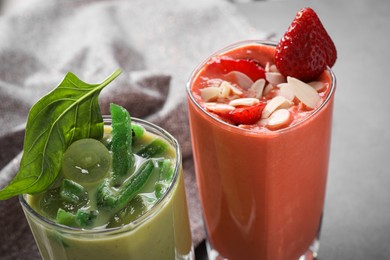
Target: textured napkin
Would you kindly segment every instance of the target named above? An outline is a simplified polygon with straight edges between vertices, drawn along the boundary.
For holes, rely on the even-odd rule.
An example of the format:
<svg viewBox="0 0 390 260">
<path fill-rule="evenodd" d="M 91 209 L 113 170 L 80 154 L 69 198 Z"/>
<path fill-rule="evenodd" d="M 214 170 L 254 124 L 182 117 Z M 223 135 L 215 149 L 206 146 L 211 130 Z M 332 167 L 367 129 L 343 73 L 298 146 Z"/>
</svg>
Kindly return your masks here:
<svg viewBox="0 0 390 260">
<path fill-rule="evenodd" d="M 5 186 L 16 173 L 18 168 L 24 133 L 24 126 L 30 107 L 42 96 L 57 86 L 67 72 L 71 71 L 84 81 L 90 83 L 98 83 L 119 67 L 124 72 L 113 82 L 102 91 L 99 101 L 104 115 L 108 113 L 108 103 L 114 102 L 127 108 L 132 116 L 146 119 L 163 127 L 177 138 L 182 148 L 185 182 L 190 214 L 192 235 L 195 247 L 205 237 L 202 220 L 193 165 L 187 114 L 186 94 L 185 89 L 188 78 L 195 66 L 213 52 L 233 42 L 253 38 L 266 38 L 266 34 L 259 32 L 247 24 L 244 17 L 238 15 L 233 4 L 223 1 L 150 0 L 110 1 L 77 0 L 59 1 L 28 0 L 0 15 L 0 109 L 0 188 Z M 41 259 L 17 198 L 13 198 L 5 201 L 0 201 L 0 259 Z"/>
</svg>

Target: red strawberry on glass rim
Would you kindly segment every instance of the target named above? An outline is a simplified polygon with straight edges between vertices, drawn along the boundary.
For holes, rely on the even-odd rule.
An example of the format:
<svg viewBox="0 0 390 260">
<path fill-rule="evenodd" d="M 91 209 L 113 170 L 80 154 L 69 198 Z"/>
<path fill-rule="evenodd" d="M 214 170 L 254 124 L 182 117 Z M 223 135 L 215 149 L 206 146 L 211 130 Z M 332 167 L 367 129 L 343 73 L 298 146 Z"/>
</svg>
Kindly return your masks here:
<svg viewBox="0 0 390 260">
<path fill-rule="evenodd" d="M 325 70 L 327 66 L 332 67 L 337 59 L 337 52 L 334 44 L 317 15 L 311 8 L 304 8 L 298 12 L 295 18 L 282 38 L 277 45 L 275 53 L 275 62 L 278 69 L 284 76 L 289 76 L 294 77 L 306 82 L 314 79 L 320 75 Z"/>
<path fill-rule="evenodd" d="M 255 81 L 261 78 L 265 78 L 265 72 L 263 68 L 253 60 L 241 59 L 234 59 L 227 57 L 215 57 L 210 61 L 208 63 L 207 68 L 210 72 L 226 74 L 233 71 L 238 71 L 246 75 L 253 81 Z"/>
<path fill-rule="evenodd" d="M 265 102 L 261 102 L 257 104 L 249 107 L 238 107 L 233 110 L 229 113 L 228 117 L 231 121 L 237 125 L 242 124 L 255 124 L 261 117 L 262 111 L 265 106 Z"/>
</svg>

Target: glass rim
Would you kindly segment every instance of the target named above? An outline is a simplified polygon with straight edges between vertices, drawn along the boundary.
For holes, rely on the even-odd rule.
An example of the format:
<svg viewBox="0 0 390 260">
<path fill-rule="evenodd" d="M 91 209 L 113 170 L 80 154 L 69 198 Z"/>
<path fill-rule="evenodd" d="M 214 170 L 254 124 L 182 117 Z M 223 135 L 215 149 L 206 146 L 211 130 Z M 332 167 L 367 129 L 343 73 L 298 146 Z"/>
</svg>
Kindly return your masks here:
<svg viewBox="0 0 390 260">
<path fill-rule="evenodd" d="M 276 135 L 281 133 L 288 132 L 292 131 L 308 121 L 308 120 L 316 115 L 327 105 L 334 95 L 336 87 L 336 78 L 331 68 L 327 66 L 326 71 L 329 74 L 331 81 L 330 91 L 322 103 L 307 116 L 296 124 L 288 127 L 271 131 L 255 131 L 242 128 L 228 123 L 218 118 L 213 116 L 203 107 L 199 104 L 192 93 L 191 88 L 193 82 L 196 77 L 204 66 L 209 60 L 215 56 L 221 56 L 228 51 L 247 45 L 261 45 L 272 46 L 276 47 L 277 42 L 268 40 L 261 40 L 256 39 L 252 40 L 247 40 L 241 41 L 228 45 L 221 49 L 214 52 L 201 62 L 196 67 L 192 72 L 187 82 L 186 87 L 187 96 L 192 103 L 209 119 L 215 124 L 225 128 L 225 130 L 241 133 L 247 135 Z"/>
<path fill-rule="evenodd" d="M 55 229 L 65 233 L 77 235 L 98 234 L 113 234 L 126 232 L 135 230 L 140 226 L 151 218 L 165 205 L 173 192 L 174 192 L 173 187 L 178 184 L 178 180 L 181 169 L 182 157 L 180 145 L 176 138 L 171 135 L 168 131 L 152 123 L 139 118 L 131 117 L 132 122 L 139 123 L 143 126 L 155 130 L 152 133 L 162 137 L 172 145 L 175 150 L 176 159 L 175 161 L 174 174 L 171 182 L 167 190 L 163 195 L 145 214 L 131 222 L 118 227 L 108 228 L 98 228 L 88 229 L 71 227 L 57 223 L 41 215 L 28 204 L 25 198 L 28 194 L 23 194 L 19 195 L 19 201 L 25 211 L 36 219 L 48 226 L 54 227 Z M 104 124 L 111 123 L 111 116 L 107 115 L 102 115 Z"/>
</svg>

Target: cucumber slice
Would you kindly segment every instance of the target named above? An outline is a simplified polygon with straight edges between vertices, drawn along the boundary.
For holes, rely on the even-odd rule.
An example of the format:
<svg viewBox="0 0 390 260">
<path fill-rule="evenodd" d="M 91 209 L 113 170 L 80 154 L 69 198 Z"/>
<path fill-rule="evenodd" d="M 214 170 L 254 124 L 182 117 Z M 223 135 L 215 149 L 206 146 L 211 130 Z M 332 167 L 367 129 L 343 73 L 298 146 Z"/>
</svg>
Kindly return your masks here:
<svg viewBox="0 0 390 260">
<path fill-rule="evenodd" d="M 60 197 L 59 192 L 59 188 L 55 188 L 47 191 L 42 196 L 39 201 L 39 209 L 51 219 L 55 219 L 59 208 L 65 207 L 64 206 L 64 202 L 62 198 Z"/>
<path fill-rule="evenodd" d="M 106 177 L 111 165 L 111 156 L 109 151 L 102 143 L 94 139 L 88 138 L 79 140 L 71 144 L 64 154 L 62 165 L 62 171 L 65 178 L 72 180 L 78 183 L 94 183 Z"/>
</svg>

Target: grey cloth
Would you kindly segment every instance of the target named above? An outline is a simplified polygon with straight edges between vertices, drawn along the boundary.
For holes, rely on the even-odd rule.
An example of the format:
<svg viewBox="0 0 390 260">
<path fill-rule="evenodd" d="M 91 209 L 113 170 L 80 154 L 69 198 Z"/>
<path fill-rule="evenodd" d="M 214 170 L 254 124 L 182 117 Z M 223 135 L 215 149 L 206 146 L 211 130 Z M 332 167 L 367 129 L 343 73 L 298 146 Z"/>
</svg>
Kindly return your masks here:
<svg viewBox="0 0 390 260">
<path fill-rule="evenodd" d="M 266 38 L 265 34 L 258 31 L 247 24 L 244 18 L 237 13 L 233 5 L 225 1 L 147 0 L 119 1 L 76 0 L 60 1 L 29 0 L 21 2 L 18 6 L 0 15 L 0 161 L 0 188 L 5 186 L 18 170 L 19 159 L 22 148 L 25 121 L 30 107 L 42 96 L 57 86 L 67 72 L 71 71 L 88 83 L 98 83 L 119 67 L 124 72 L 100 94 L 100 103 L 104 114 L 108 114 L 108 103 L 114 102 L 127 108 L 132 116 L 142 118 L 157 124 L 169 131 L 178 139 L 182 149 L 186 189 L 190 215 L 193 240 L 195 246 L 205 237 L 194 172 L 188 123 L 185 86 L 190 74 L 197 64 L 213 52 L 233 42 L 253 38 Z M 5 201 L 0 201 L 0 259 L 40 259 L 39 253 L 17 199 L 13 198 Z"/>
</svg>

